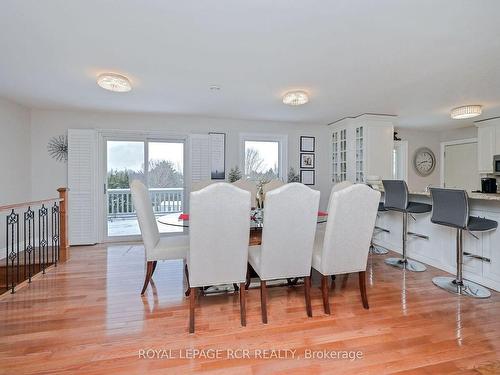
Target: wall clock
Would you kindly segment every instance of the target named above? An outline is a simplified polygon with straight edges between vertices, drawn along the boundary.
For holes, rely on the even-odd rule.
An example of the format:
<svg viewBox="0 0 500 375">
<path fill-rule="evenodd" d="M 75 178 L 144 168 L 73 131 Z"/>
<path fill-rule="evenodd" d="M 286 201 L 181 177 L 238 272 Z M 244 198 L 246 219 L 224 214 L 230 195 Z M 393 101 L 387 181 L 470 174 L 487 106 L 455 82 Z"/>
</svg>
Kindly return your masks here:
<svg viewBox="0 0 500 375">
<path fill-rule="evenodd" d="M 436 159 L 434 153 L 429 148 L 425 147 L 421 147 L 415 151 L 413 161 L 413 166 L 417 174 L 424 177 L 430 175 L 433 171 L 435 167 L 436 163 Z"/>
</svg>

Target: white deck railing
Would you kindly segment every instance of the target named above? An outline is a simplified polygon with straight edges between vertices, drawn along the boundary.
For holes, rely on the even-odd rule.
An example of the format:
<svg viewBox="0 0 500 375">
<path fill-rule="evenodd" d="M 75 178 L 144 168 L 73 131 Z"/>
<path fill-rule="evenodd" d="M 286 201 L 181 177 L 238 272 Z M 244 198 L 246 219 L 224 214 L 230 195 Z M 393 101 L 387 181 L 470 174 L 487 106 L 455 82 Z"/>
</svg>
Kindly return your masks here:
<svg viewBox="0 0 500 375">
<path fill-rule="evenodd" d="M 160 214 L 176 212 L 183 212 L 184 192 L 184 188 L 150 188 L 149 190 L 154 212 L 156 214 Z M 107 189 L 108 197 L 108 218 L 135 216 L 135 208 L 133 204 L 130 189 Z"/>
</svg>

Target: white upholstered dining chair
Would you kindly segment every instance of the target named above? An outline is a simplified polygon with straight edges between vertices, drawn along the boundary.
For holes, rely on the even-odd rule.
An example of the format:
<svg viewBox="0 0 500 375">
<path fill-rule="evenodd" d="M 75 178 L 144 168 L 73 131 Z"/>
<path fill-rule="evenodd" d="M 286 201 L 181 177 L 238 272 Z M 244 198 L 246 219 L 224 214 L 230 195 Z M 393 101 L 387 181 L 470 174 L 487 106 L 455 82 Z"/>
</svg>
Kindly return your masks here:
<svg viewBox="0 0 500 375">
<path fill-rule="evenodd" d="M 248 179 L 241 179 L 231 183 L 235 186 L 239 188 L 247 191 L 251 193 L 251 207 L 256 207 L 257 205 L 257 198 L 256 200 L 257 192 L 258 188 L 256 182 Z"/>
<path fill-rule="evenodd" d="M 248 254 L 248 248 L 250 224 L 250 193 L 230 184 L 221 182 L 208 186 L 201 190 L 190 193 L 190 239 L 188 255 L 189 284 L 190 288 L 190 307 L 189 332 L 194 333 L 194 326 L 196 294 L 197 289 L 205 286 L 227 284 L 239 284 L 241 325 L 246 326 L 245 289 L 244 285 L 246 278 Z"/>
<path fill-rule="evenodd" d="M 304 277 L 306 307 L 307 315 L 312 316 L 310 296 L 310 282 L 311 262 L 318 212 L 320 193 L 300 183 L 291 183 L 268 192 L 266 200 L 265 215 L 265 223 L 262 233 L 262 245 L 249 247 L 249 263 L 261 280 L 261 306 L 263 323 L 267 323 L 267 300 L 266 281 L 280 279 Z"/>
<path fill-rule="evenodd" d="M 312 261 L 312 267 L 322 275 L 321 283 L 324 309 L 325 313 L 330 314 L 329 297 L 329 276 L 357 272 L 359 276 L 359 284 L 363 306 L 367 309 L 369 308 L 366 290 L 366 272 L 368 254 L 375 222 L 380 196 L 380 192 L 374 190 L 363 184 L 356 184 L 332 193 L 328 209 L 329 213 L 325 230 L 317 232 L 315 240 Z"/>
<path fill-rule="evenodd" d="M 157 222 L 153 210 L 151 199 L 147 188 L 140 180 L 133 180 L 130 184 L 131 193 L 133 202 L 135 208 L 144 245 L 146 258 L 146 272 L 145 281 L 140 295 L 144 294 L 156 268 L 157 261 L 164 260 L 186 259 L 189 242 L 189 237 L 186 235 L 178 235 L 161 237 L 159 232 Z"/>
</svg>

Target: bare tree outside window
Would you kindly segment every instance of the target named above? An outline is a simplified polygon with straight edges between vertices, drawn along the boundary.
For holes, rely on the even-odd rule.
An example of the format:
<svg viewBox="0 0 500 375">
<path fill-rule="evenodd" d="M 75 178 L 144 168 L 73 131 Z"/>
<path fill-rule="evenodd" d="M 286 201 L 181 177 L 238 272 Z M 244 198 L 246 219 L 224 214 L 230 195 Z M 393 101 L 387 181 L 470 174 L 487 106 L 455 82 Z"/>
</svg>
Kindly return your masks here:
<svg viewBox="0 0 500 375">
<path fill-rule="evenodd" d="M 279 142 L 269 142 L 247 141 L 245 143 L 245 163 L 244 168 L 245 176 L 250 179 L 265 182 L 279 178 Z"/>
</svg>

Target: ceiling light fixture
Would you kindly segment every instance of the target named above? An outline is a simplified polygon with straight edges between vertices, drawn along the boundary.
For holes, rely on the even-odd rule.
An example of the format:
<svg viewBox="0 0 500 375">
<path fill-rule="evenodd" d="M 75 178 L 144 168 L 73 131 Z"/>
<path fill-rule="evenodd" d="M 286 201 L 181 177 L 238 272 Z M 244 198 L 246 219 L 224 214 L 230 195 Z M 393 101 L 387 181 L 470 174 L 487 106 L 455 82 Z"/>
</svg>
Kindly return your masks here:
<svg viewBox="0 0 500 375">
<path fill-rule="evenodd" d="M 128 78 L 122 75 L 114 73 L 103 73 L 98 76 L 97 80 L 97 84 L 104 89 L 115 92 L 127 92 L 131 90 L 131 84 Z"/>
<path fill-rule="evenodd" d="M 304 91 L 291 91 L 284 94 L 283 99 L 283 103 L 292 106 L 297 106 L 302 105 L 308 103 L 309 99 L 308 94 Z"/>
<path fill-rule="evenodd" d="M 472 118 L 481 115 L 482 111 L 482 106 L 480 105 L 465 105 L 467 106 L 463 106 L 455 108 L 451 110 L 450 115 L 452 119 L 463 119 Z"/>
<path fill-rule="evenodd" d="M 208 88 L 212 91 L 218 91 L 222 88 L 221 87 L 216 85 L 212 85 Z"/>
</svg>

